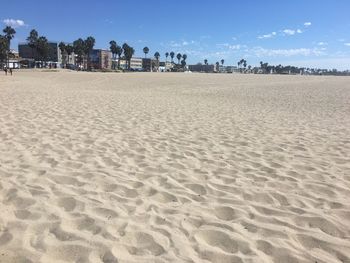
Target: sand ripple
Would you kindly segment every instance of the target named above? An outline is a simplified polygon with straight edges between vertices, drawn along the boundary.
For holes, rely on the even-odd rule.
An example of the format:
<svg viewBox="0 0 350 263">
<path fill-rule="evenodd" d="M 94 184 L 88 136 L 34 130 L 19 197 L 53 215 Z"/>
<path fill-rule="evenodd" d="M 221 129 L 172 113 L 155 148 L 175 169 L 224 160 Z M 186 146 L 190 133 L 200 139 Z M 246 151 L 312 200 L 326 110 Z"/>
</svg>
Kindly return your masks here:
<svg viewBox="0 0 350 263">
<path fill-rule="evenodd" d="M 348 79 L 340 77 L 265 76 L 174 74 L 97 74 L 66 72 L 57 73 L 20 72 L 13 78 L 1 77 L 0 102 L 0 262 L 257 262 L 350 262 L 350 88 Z"/>
</svg>

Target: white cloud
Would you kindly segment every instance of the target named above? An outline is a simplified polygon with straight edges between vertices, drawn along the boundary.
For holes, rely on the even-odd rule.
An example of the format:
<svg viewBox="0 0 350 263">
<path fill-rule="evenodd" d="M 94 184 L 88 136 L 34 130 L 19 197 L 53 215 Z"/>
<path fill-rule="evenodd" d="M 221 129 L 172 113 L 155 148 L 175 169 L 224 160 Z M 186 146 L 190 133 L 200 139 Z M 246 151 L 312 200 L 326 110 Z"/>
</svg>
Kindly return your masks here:
<svg viewBox="0 0 350 263">
<path fill-rule="evenodd" d="M 312 23 L 310 22 L 305 22 L 304 25 L 306 27 L 308 27 L 312 25 Z"/>
<path fill-rule="evenodd" d="M 344 43 L 345 46 L 349 46 L 350 48 L 350 43 Z"/>
<path fill-rule="evenodd" d="M 321 46 L 325 46 L 329 44 L 325 42 L 318 42 L 317 45 Z"/>
<path fill-rule="evenodd" d="M 277 33 L 276 32 L 272 32 L 272 33 L 259 36 L 258 35 L 258 39 L 262 39 L 271 38 L 277 35 Z"/>
<path fill-rule="evenodd" d="M 303 33 L 302 30 L 298 29 L 297 30 L 296 32 L 300 34 Z"/>
<path fill-rule="evenodd" d="M 230 50 L 239 50 L 243 47 L 247 47 L 245 45 L 235 44 L 236 45 L 231 45 L 228 43 L 224 43 L 220 44 L 216 44 L 217 47 L 222 48 L 226 48 Z"/>
<path fill-rule="evenodd" d="M 293 35 L 297 32 L 294 30 L 290 29 L 287 29 L 283 30 L 283 33 L 287 35 Z"/>
<path fill-rule="evenodd" d="M 286 63 L 297 66 L 301 67 L 316 68 L 327 68 L 329 69 L 336 68 L 339 70 L 347 70 L 349 69 L 350 61 L 350 57 L 346 57 L 342 58 L 335 57 L 333 58 L 320 58 L 292 61 L 289 60 L 284 63 Z"/>
<path fill-rule="evenodd" d="M 261 47 L 257 47 L 252 49 L 249 53 L 253 53 L 255 56 L 260 57 L 279 57 L 304 56 L 317 56 L 324 55 L 325 53 L 322 49 L 316 48 L 312 49 L 306 48 L 286 49 L 266 49 Z"/>
<path fill-rule="evenodd" d="M 228 48 L 232 50 L 237 50 L 241 49 L 241 45 L 237 44 L 239 45 L 229 45 Z"/>
<path fill-rule="evenodd" d="M 4 19 L 3 22 L 5 25 L 10 26 L 14 28 L 16 28 L 20 27 L 25 26 L 25 24 L 23 20 L 15 19 Z"/>
</svg>

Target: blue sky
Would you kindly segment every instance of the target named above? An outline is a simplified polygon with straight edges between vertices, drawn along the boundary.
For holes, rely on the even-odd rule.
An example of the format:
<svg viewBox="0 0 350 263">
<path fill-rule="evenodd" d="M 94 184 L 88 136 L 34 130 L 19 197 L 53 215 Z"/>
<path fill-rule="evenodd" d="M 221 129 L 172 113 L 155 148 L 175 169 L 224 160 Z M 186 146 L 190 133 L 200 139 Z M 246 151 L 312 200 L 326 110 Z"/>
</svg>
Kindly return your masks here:
<svg viewBox="0 0 350 263">
<path fill-rule="evenodd" d="M 159 50 L 163 59 L 166 50 L 188 54 L 188 63 L 202 62 L 206 57 L 211 64 L 224 58 L 227 65 L 234 65 L 239 59 L 244 58 L 252 65 L 256 65 L 261 61 L 277 64 L 346 69 L 350 69 L 350 0 L 327 1 L 323 0 L 297 0 L 291 1 L 263 0 L 238 1 L 228 0 L 175 0 L 121 1 L 116 0 L 84 1 L 53 1 L 1 0 L 0 19 L 3 27 L 7 24 L 15 26 L 17 33 L 11 47 L 17 50 L 17 43 L 25 40 L 32 28 L 36 29 L 50 40 L 70 42 L 80 37 L 94 36 L 96 40 L 96 47 L 109 49 L 109 40 L 116 40 L 119 45 L 127 42 L 136 49 L 136 56 L 143 56 L 142 48 L 148 45 L 151 54 Z"/>
</svg>

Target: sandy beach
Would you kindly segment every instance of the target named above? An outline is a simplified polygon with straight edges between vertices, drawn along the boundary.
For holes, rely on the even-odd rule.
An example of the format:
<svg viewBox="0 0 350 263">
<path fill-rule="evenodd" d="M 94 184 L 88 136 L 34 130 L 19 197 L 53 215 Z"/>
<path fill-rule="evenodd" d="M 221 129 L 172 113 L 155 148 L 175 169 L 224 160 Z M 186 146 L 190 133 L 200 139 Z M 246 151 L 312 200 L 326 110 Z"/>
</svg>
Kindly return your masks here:
<svg viewBox="0 0 350 263">
<path fill-rule="evenodd" d="M 0 262 L 192 262 L 295 262 L 315 263 L 350 262 L 350 78 L 341 77 L 223 74 L 145 73 L 106 73 L 20 71 L 11 76 L 0 76 Z"/>
</svg>

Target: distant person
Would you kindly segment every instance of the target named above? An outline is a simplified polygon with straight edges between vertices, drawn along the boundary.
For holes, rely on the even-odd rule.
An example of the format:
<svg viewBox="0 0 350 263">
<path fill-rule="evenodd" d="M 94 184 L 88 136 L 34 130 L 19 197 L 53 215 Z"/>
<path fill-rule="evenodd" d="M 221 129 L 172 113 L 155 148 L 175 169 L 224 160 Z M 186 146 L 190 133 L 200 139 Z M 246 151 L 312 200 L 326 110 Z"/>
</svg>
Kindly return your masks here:
<svg viewBox="0 0 350 263">
<path fill-rule="evenodd" d="M 9 69 L 11 75 L 12 77 L 12 68 Z"/>
<path fill-rule="evenodd" d="M 4 70 L 6 76 L 7 74 L 7 67 L 5 65 Z"/>
</svg>

